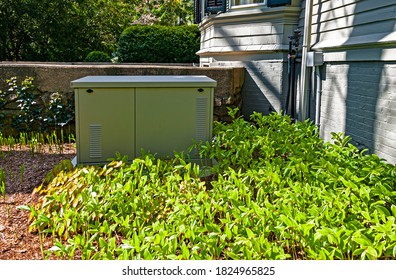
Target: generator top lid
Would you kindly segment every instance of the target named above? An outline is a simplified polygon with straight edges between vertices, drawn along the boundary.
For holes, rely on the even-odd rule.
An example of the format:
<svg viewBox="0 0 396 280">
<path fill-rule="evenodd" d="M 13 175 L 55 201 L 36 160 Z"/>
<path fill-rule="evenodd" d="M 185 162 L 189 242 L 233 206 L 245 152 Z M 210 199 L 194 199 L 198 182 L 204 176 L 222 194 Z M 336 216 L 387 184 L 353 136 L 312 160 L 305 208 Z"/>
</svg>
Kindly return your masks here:
<svg viewBox="0 0 396 280">
<path fill-rule="evenodd" d="M 121 75 L 117 76 L 88 76 L 75 80 L 71 82 L 71 88 L 85 88 L 89 87 L 96 88 L 114 88 L 137 87 L 216 87 L 217 83 L 216 81 L 206 76 L 194 76 L 190 75 L 180 76 L 173 75 L 161 76 L 126 76 Z"/>
</svg>

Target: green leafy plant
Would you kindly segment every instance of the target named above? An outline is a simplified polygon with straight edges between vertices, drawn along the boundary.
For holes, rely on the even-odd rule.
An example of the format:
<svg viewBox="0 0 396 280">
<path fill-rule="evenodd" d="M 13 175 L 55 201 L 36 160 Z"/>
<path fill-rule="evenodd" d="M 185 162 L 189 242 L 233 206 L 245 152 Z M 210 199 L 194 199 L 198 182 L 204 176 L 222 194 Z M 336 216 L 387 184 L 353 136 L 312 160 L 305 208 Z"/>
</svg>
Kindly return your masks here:
<svg viewBox="0 0 396 280">
<path fill-rule="evenodd" d="M 43 93 L 33 85 L 33 77 L 28 77 L 19 84 L 16 76 L 6 80 L 7 88 L 0 92 L 0 110 L 4 113 L 0 116 L 3 123 L 0 129 L 8 135 L 15 135 L 19 133 L 38 132 L 48 133 L 54 130 L 60 131 L 66 125 L 72 121 L 74 117 L 74 105 L 65 101 L 61 94 L 57 93 L 49 94 L 49 102 L 44 102 Z"/>
<path fill-rule="evenodd" d="M 74 134 L 70 131 L 66 133 L 66 135 L 62 128 L 60 131 L 53 131 L 52 133 L 34 132 L 22 132 L 16 137 L 11 136 L 5 137 L 0 131 L 0 146 L 9 151 L 17 150 L 23 147 L 28 147 L 32 158 L 37 153 L 42 153 L 46 149 L 50 152 L 62 154 L 63 152 L 63 148 L 65 143 L 75 143 L 75 138 Z M 25 168 L 21 166 L 21 172 L 22 174 Z M 2 156 L 4 156 L 4 151 L 2 151 Z"/>
<path fill-rule="evenodd" d="M 48 184 L 53 180 L 54 180 L 57 175 L 62 172 L 68 172 L 73 170 L 74 168 L 72 162 L 69 160 L 63 160 L 56 164 L 51 171 L 47 173 L 43 181 L 43 184 Z M 41 186 L 36 189 L 37 192 L 42 192 L 41 189 L 44 186 Z"/>
<path fill-rule="evenodd" d="M 58 173 L 49 183 L 40 202 L 31 209 L 31 229 L 54 237 L 54 244 L 48 254 L 53 254 L 60 258 L 105 259 L 347 259 L 394 259 L 396 255 L 396 184 L 395 179 L 396 167 L 351 145 L 348 138 L 340 134 L 333 134 L 333 142 L 323 142 L 316 133 L 316 127 L 309 122 L 293 123 L 289 117 L 276 114 L 265 116 L 255 113 L 249 122 L 235 115 L 233 123 L 225 124 L 216 122 L 214 128 L 215 136 L 212 142 L 194 144 L 203 158 L 209 158 L 218 163 L 213 165 L 209 174 L 206 166 L 200 166 L 187 161 L 183 154 L 177 154 L 169 160 L 160 160 L 149 154 L 136 158 L 130 164 L 119 155 L 110 163 L 104 166 L 81 167 L 65 172 Z"/>
<path fill-rule="evenodd" d="M 6 174 L 0 167 L 0 193 L 3 198 L 3 201 L 5 201 L 6 191 Z"/>
<path fill-rule="evenodd" d="M 28 78 L 21 82 L 21 86 L 17 86 L 17 79 L 14 77 L 7 81 L 9 87 L 8 94 L 12 93 L 15 97 L 15 102 L 18 104 L 19 114 L 16 115 L 13 120 L 13 126 L 17 128 L 22 131 L 31 131 L 36 125 L 42 121 L 42 108 L 37 104 L 38 95 L 33 84 L 33 78 Z"/>
</svg>

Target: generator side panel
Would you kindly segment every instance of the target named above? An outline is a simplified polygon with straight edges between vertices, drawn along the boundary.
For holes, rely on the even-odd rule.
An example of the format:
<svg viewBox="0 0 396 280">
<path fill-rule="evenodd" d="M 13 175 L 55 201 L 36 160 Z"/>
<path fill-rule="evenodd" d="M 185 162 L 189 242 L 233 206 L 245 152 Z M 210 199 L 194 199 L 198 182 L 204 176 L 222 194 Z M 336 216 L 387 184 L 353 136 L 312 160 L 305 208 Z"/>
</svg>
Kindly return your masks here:
<svg viewBox="0 0 396 280">
<path fill-rule="evenodd" d="M 159 157 L 164 158 L 173 156 L 174 152 L 181 152 L 188 153 L 190 148 L 195 141 L 210 141 L 212 136 L 213 92 L 213 88 L 137 88 L 136 93 L 136 156 L 141 155 L 143 151 L 155 154 Z M 197 154 L 190 153 L 191 157 L 197 157 Z"/>
<path fill-rule="evenodd" d="M 110 158 L 114 158 L 117 152 L 122 155 L 126 155 L 132 160 L 135 156 L 135 88 L 80 88 L 76 90 L 76 101 L 77 151 L 77 159 L 78 163 L 90 163 L 90 164 L 107 162 Z"/>
</svg>

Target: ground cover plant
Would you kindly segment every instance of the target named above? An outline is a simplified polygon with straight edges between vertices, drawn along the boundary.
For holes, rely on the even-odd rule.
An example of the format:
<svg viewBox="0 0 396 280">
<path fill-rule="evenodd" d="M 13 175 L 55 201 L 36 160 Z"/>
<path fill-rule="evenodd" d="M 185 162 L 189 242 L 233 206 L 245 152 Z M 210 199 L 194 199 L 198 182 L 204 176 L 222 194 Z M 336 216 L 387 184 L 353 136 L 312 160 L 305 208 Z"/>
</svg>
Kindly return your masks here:
<svg viewBox="0 0 396 280">
<path fill-rule="evenodd" d="M 0 133 L 0 259 L 14 260 L 26 259 L 30 260 L 35 259 L 42 259 L 41 247 L 45 248 L 49 248 L 53 242 L 51 237 L 45 237 L 40 239 L 38 235 L 29 232 L 29 213 L 19 208 L 20 205 L 32 204 L 36 202 L 39 196 L 36 194 L 32 194 L 33 189 L 42 183 L 46 177 L 49 179 L 55 174 L 60 171 L 61 167 L 67 168 L 66 164 L 61 165 L 62 162 L 69 162 L 75 156 L 76 152 L 74 145 L 74 137 L 65 133 L 63 139 L 54 132 L 47 134 L 35 132 L 27 133 L 26 132 L 14 137 L 10 135 L 6 136 Z"/>
<path fill-rule="evenodd" d="M 36 192 L 43 195 L 38 203 L 22 207 L 31 212 L 31 230 L 42 237 L 52 236 L 54 241 L 49 250 L 43 250 L 43 258 L 55 257 L 69 259 L 396 259 L 396 179 L 396 168 L 375 156 L 359 150 L 349 143 L 349 138 L 335 133 L 333 143 L 325 143 L 318 137 L 315 126 L 308 122 L 291 123 L 289 117 L 276 114 L 265 116 L 255 113 L 249 122 L 239 117 L 230 124 L 215 123 L 214 130 L 215 137 L 211 143 L 196 143 L 202 157 L 217 161 L 210 169 L 190 163 L 183 154 L 176 154 L 173 159 L 161 160 L 152 155 L 146 155 L 129 162 L 120 156 L 106 166 L 82 166 L 70 171 L 60 171 L 49 183 L 37 188 Z"/>
</svg>

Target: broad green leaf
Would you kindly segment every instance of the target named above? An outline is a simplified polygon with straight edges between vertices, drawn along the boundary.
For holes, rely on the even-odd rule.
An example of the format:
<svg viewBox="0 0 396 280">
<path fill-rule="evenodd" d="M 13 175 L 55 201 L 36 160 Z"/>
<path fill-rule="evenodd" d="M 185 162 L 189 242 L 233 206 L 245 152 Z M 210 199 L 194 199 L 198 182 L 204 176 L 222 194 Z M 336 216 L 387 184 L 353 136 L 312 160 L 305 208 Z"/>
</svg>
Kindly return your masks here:
<svg viewBox="0 0 396 280">
<path fill-rule="evenodd" d="M 125 243 L 124 243 L 120 245 L 120 249 L 121 248 L 126 250 L 133 249 L 135 248 L 129 244 Z"/>
<path fill-rule="evenodd" d="M 55 252 L 56 251 L 60 251 L 61 249 L 57 246 L 52 246 L 52 247 L 48 249 L 48 251 Z"/>
<path fill-rule="evenodd" d="M 31 211 L 32 209 L 32 207 L 28 205 L 20 205 L 16 207 L 18 209 L 27 211 Z"/>
<path fill-rule="evenodd" d="M 305 236 L 309 235 L 310 230 L 316 225 L 312 223 L 307 223 L 309 224 L 302 224 L 301 227 L 303 231 L 303 235 Z"/>
<path fill-rule="evenodd" d="M 375 208 L 387 217 L 390 216 L 391 216 L 391 214 L 389 210 L 385 207 L 381 205 L 375 205 Z"/>
<path fill-rule="evenodd" d="M 367 251 L 367 255 L 368 254 L 375 258 L 375 259 L 378 258 L 378 254 L 375 248 L 371 246 L 368 246 L 366 250 Z"/>
<path fill-rule="evenodd" d="M 225 225 L 225 227 L 224 231 L 228 240 L 231 240 L 233 235 L 228 225 Z"/>
<path fill-rule="evenodd" d="M 152 255 L 148 249 L 146 249 L 145 251 L 144 249 L 143 256 L 145 260 L 151 260 L 153 259 Z"/>
<path fill-rule="evenodd" d="M 170 254 L 165 256 L 167 257 L 165 258 L 172 260 L 176 260 L 179 258 L 174 254 Z"/>
<path fill-rule="evenodd" d="M 247 228 L 246 231 L 248 238 L 251 239 L 255 238 L 255 235 L 251 229 Z"/>
<path fill-rule="evenodd" d="M 396 205 L 392 205 L 391 208 L 392 214 L 396 219 Z"/>
<path fill-rule="evenodd" d="M 281 221 L 283 221 L 288 227 L 292 227 L 295 226 L 295 223 L 288 217 L 284 215 L 281 215 L 280 217 Z"/>
<path fill-rule="evenodd" d="M 393 254 L 392 252 L 394 258 L 395 256 L 396 258 L 396 244 L 393 249 Z"/>
<path fill-rule="evenodd" d="M 183 243 L 181 247 L 181 248 L 183 259 L 188 260 L 190 257 L 190 253 L 188 248 L 184 242 Z"/>
<path fill-rule="evenodd" d="M 228 257 L 229 256 L 232 260 L 240 260 L 241 258 L 236 254 L 232 252 L 228 252 L 226 253 Z"/>
<path fill-rule="evenodd" d="M 99 239 L 99 244 L 101 248 L 107 248 L 107 243 L 102 237 L 100 238 Z"/>
<path fill-rule="evenodd" d="M 361 234 L 358 236 L 354 236 L 353 235 L 352 240 L 356 242 L 360 245 L 365 247 L 370 246 L 372 246 L 372 242 L 365 236 Z"/>
<path fill-rule="evenodd" d="M 371 221 L 371 218 L 369 213 L 365 211 L 362 211 L 361 213 L 364 218 L 368 221 Z"/>
</svg>

